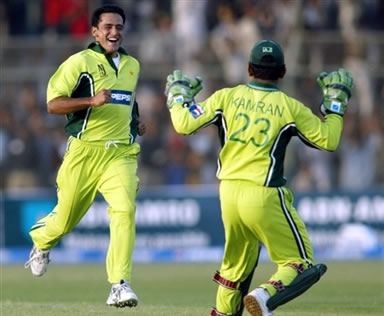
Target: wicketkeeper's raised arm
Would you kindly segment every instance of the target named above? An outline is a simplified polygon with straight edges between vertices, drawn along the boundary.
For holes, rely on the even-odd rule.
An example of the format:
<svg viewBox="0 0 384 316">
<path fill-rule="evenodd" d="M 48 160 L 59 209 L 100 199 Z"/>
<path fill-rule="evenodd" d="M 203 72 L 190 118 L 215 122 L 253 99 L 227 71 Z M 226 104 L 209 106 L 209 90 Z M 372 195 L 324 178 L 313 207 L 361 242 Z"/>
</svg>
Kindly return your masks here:
<svg viewBox="0 0 384 316">
<path fill-rule="evenodd" d="M 353 80 L 350 73 L 344 69 L 340 69 L 331 73 L 321 72 L 317 78 L 317 81 L 323 93 L 323 97 L 320 108 L 321 113 L 326 117 L 323 122 L 318 117 L 313 115 L 308 107 L 303 110 L 298 112 L 295 119 L 298 136 L 307 144 L 316 148 L 328 151 L 332 151 L 336 150 L 339 144 L 343 127 L 343 115 L 346 114 L 348 102 L 351 96 L 351 91 L 353 87 Z"/>
</svg>

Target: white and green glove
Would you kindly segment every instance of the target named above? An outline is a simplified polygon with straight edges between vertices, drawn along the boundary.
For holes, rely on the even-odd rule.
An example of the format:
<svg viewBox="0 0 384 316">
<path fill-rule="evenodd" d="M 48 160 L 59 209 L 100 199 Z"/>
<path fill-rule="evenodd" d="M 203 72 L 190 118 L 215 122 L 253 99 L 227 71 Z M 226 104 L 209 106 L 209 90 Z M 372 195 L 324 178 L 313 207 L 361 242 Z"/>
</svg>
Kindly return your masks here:
<svg viewBox="0 0 384 316">
<path fill-rule="evenodd" d="M 340 70 L 329 73 L 324 72 L 320 73 L 316 80 L 318 84 L 322 90 L 323 94 L 323 98 L 322 103 L 320 107 L 320 111 L 324 116 L 328 114 L 337 114 L 342 116 L 346 113 L 347 109 L 348 102 L 351 96 L 351 91 L 353 87 L 353 79 L 350 73 L 341 67 Z"/>
<path fill-rule="evenodd" d="M 181 70 L 174 70 L 172 74 L 168 75 L 165 93 L 167 97 L 167 104 L 169 109 L 171 109 L 175 103 L 183 103 L 184 106 L 189 106 L 194 100 L 195 95 L 202 90 L 202 80 L 199 76 L 192 79 L 182 74 Z"/>
</svg>

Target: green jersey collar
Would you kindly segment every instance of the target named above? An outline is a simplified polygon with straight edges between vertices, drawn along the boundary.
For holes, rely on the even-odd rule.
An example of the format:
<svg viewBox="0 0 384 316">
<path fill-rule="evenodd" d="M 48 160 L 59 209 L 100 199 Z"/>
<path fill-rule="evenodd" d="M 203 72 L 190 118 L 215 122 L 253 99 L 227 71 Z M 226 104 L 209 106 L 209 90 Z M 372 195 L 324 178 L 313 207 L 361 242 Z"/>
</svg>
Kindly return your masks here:
<svg viewBox="0 0 384 316">
<path fill-rule="evenodd" d="M 267 83 L 263 83 L 259 81 L 255 80 L 251 80 L 247 85 L 251 88 L 266 91 L 279 91 L 279 89 L 275 84 Z"/>
<path fill-rule="evenodd" d="M 105 55 L 106 55 L 106 53 L 104 49 L 99 43 L 99 42 L 96 41 L 89 44 L 88 48 L 91 49 L 96 52 L 101 53 Z M 128 55 L 128 54 L 124 48 L 120 47 L 118 50 L 119 53 L 121 54 Z"/>
</svg>

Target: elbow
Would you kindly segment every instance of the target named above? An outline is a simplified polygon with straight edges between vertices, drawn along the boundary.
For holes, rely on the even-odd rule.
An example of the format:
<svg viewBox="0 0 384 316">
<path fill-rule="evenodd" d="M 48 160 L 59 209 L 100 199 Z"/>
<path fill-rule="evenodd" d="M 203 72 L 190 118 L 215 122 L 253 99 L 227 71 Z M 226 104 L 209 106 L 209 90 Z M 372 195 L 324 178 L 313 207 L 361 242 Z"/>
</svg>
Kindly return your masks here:
<svg viewBox="0 0 384 316">
<path fill-rule="evenodd" d="M 179 134 L 184 135 L 189 134 L 187 126 L 182 122 L 173 118 L 172 119 L 172 124 L 176 133 Z"/>
<path fill-rule="evenodd" d="M 52 101 L 48 101 L 50 102 L 47 102 L 47 112 L 51 114 L 55 114 L 56 113 L 54 105 Z"/>
<path fill-rule="evenodd" d="M 336 151 L 336 150 L 338 147 L 339 143 L 339 139 L 337 139 L 337 140 L 329 142 L 327 148 L 328 151 L 332 152 Z"/>
<path fill-rule="evenodd" d="M 182 134 L 180 135 L 186 134 L 184 129 L 180 126 L 176 124 L 175 126 L 174 124 L 174 128 L 177 134 Z"/>
<path fill-rule="evenodd" d="M 187 124 L 180 122 L 173 122 L 173 126 L 177 134 L 184 135 L 188 135 L 193 134 L 196 130 L 191 126 Z"/>
<path fill-rule="evenodd" d="M 47 105 L 47 112 L 51 114 L 55 113 L 54 112 L 52 105 L 48 102 Z"/>
<path fill-rule="evenodd" d="M 62 114 L 60 113 L 62 112 L 58 111 L 58 107 L 56 105 L 54 101 L 49 101 L 47 104 L 47 112 L 50 114 Z"/>
<path fill-rule="evenodd" d="M 189 129 L 185 127 L 178 125 L 174 125 L 174 128 L 177 134 L 184 135 L 189 135 L 194 133 L 194 130 Z"/>
</svg>

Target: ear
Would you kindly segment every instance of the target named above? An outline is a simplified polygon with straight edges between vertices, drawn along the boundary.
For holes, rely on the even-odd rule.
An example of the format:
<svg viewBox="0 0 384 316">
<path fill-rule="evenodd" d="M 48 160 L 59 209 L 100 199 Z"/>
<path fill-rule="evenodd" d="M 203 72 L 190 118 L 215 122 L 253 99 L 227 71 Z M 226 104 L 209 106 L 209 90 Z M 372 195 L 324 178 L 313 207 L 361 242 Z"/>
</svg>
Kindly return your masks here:
<svg viewBox="0 0 384 316">
<path fill-rule="evenodd" d="M 250 63 L 248 63 L 248 73 L 250 77 L 253 77 L 253 71 Z"/>
<path fill-rule="evenodd" d="M 286 73 L 286 68 L 284 64 L 283 68 L 280 73 L 279 78 L 283 78 L 284 77 Z"/>
<path fill-rule="evenodd" d="M 98 31 L 97 27 L 92 26 L 91 32 L 93 37 L 97 37 L 97 33 Z"/>
</svg>

